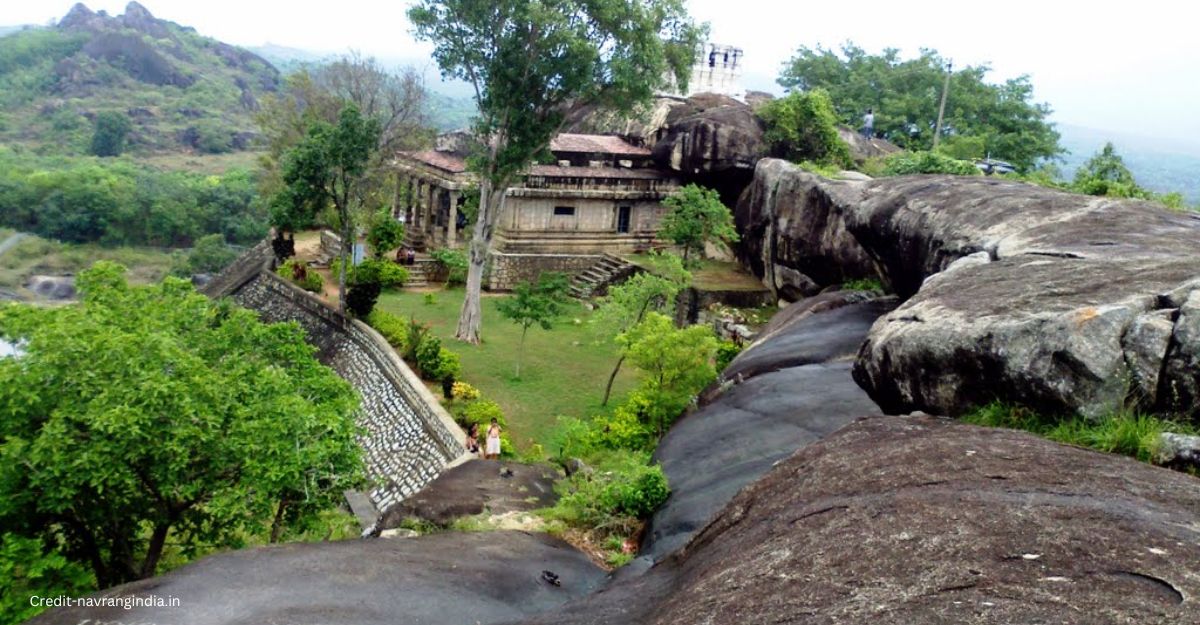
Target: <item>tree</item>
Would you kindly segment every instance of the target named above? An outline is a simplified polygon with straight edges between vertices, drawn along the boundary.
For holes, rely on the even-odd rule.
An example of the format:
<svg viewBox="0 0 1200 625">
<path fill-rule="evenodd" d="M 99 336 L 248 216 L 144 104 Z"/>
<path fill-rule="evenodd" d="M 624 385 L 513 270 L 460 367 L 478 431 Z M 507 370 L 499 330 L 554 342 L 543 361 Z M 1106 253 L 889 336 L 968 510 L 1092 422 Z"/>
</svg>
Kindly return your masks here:
<svg viewBox="0 0 1200 625">
<path fill-rule="evenodd" d="M 596 329 L 607 340 L 620 340 L 622 335 L 643 320 L 646 314 L 652 312 L 667 313 L 672 309 L 679 291 L 691 284 L 691 276 L 683 267 L 681 260 L 672 255 L 661 255 L 656 273 L 646 272 L 637 273 L 624 282 L 610 287 L 607 294 L 600 302 L 593 319 Z M 622 352 L 607 380 L 602 406 L 607 405 L 615 379 L 627 356 Z"/>
<path fill-rule="evenodd" d="M 84 595 L 95 589 L 95 580 L 85 567 L 69 560 L 56 550 L 47 551 L 40 539 L 6 533 L 0 535 L 0 625 L 16 625 L 24 622 L 41 612 L 44 607 L 31 605 L 31 596 L 51 597 Z"/>
<path fill-rule="evenodd" d="M 1136 183 L 1132 173 L 1126 166 L 1121 156 L 1116 153 L 1114 145 L 1109 141 L 1104 147 L 1081 166 L 1075 173 L 1073 188 L 1078 192 L 1090 195 L 1137 198 L 1147 198 L 1151 195 Z"/>
<path fill-rule="evenodd" d="M 403 241 L 405 234 L 405 226 L 393 218 L 391 212 L 385 207 L 378 211 L 372 216 L 367 234 L 367 242 L 371 249 L 372 254 L 376 259 L 381 258 L 387 252 L 398 247 Z"/>
<path fill-rule="evenodd" d="M 537 324 L 545 330 L 551 329 L 553 321 L 560 316 L 567 298 L 568 280 L 564 274 L 556 272 L 541 272 L 536 283 L 526 281 L 516 285 L 513 295 L 499 302 L 496 307 L 503 317 L 521 326 L 522 332 L 519 347 L 515 376 L 519 379 L 525 339 L 528 329 Z"/>
<path fill-rule="evenodd" d="M 867 108 L 874 109 L 875 130 L 888 140 L 906 149 L 931 150 L 939 103 L 948 64 L 935 50 L 925 49 L 914 59 L 901 59 L 897 49 L 887 49 L 875 56 L 852 43 L 847 43 L 837 52 L 819 47 L 814 49 L 802 46 L 784 68 L 778 82 L 790 91 L 809 91 L 820 88 L 828 91 L 842 123 L 857 128 Z M 952 145 L 957 137 L 974 137 L 979 151 L 965 154 L 961 144 L 953 155 L 957 158 L 977 158 L 989 155 L 1011 162 L 1024 172 L 1035 168 L 1040 160 L 1055 159 L 1064 151 L 1058 145 L 1059 135 L 1048 120 L 1051 110 L 1048 105 L 1032 102 L 1033 88 L 1028 76 L 1022 76 L 997 84 L 985 82 L 989 67 L 982 65 L 956 69 L 951 76 L 942 138 Z"/>
<path fill-rule="evenodd" d="M 695 395 L 716 377 L 713 361 L 719 344 L 710 327 L 697 325 L 677 329 L 669 317 L 651 311 L 643 320 L 619 338 L 625 353 L 634 365 L 643 372 L 643 378 L 630 401 L 637 409 L 644 421 L 656 427 L 658 436 L 662 436 L 671 422 L 683 411 Z"/>
<path fill-rule="evenodd" d="M 671 74 L 684 87 L 703 32 L 687 16 L 682 0 L 549 0 L 540 3 L 520 0 L 422 0 L 407 11 L 418 39 L 434 42 L 433 56 L 445 76 L 470 82 L 479 113 L 474 129 L 487 148 L 470 163 L 480 179 L 480 203 L 470 243 L 466 292 L 456 333 L 458 339 L 477 344 L 481 321 L 480 292 L 494 227 L 509 187 L 548 146 L 571 110 L 585 106 L 625 113 L 650 100 L 655 89 L 665 84 Z"/>
<path fill-rule="evenodd" d="M 0 359 L 0 523 L 5 531 L 61 545 L 64 556 L 91 567 L 101 588 L 154 575 L 168 539 L 186 556 L 240 542 L 246 535 L 270 530 L 274 539 L 287 524 L 334 505 L 344 489 L 360 484 L 361 464 L 353 416 L 358 401 L 349 385 L 316 359 L 298 324 L 262 324 L 253 312 L 198 295 L 188 282 L 171 277 L 154 286 L 129 287 L 120 266 L 102 261 L 79 275 L 80 305 L 49 308 L 13 304 L 0 308 L 0 325 L 5 339 L 23 346 L 19 357 Z"/>
<path fill-rule="evenodd" d="M 662 203 L 671 209 L 660 223 L 659 236 L 684 248 L 683 261 L 686 267 L 692 250 L 703 255 L 705 243 L 724 244 L 736 242 L 739 238 L 734 228 L 731 211 L 721 202 L 718 192 L 693 184 L 689 184 L 665 199 Z"/>
<path fill-rule="evenodd" d="M 218 273 L 236 258 L 237 253 L 228 246 L 223 235 L 218 233 L 202 237 L 198 239 L 189 254 L 187 263 L 191 273 Z"/>
<path fill-rule="evenodd" d="M 115 111 L 105 111 L 96 114 L 94 122 L 95 128 L 91 144 L 91 151 L 94 155 L 102 157 L 118 156 L 124 151 L 126 135 L 133 129 L 129 118 L 123 113 Z"/>
<path fill-rule="evenodd" d="M 376 149 L 380 129 L 378 121 L 373 118 L 364 118 L 354 105 L 348 104 L 341 110 L 336 127 L 320 120 L 311 122 L 304 138 L 285 155 L 283 181 L 287 185 L 276 198 L 276 206 L 283 209 L 274 216 L 278 226 L 292 226 L 332 205 L 336 212 L 341 232 L 340 269 L 338 273 L 339 293 L 339 311 L 344 313 L 346 304 L 346 271 L 350 249 L 355 239 L 355 212 L 362 202 L 359 192 L 368 174 L 368 164 Z"/>
<path fill-rule="evenodd" d="M 849 148 L 839 135 L 837 128 L 838 118 L 827 91 L 818 88 L 808 92 L 792 92 L 785 97 L 773 100 L 763 105 L 757 112 L 767 126 L 765 138 L 771 145 L 774 154 L 794 161 L 811 161 L 824 165 L 847 167 L 852 164 Z"/>
</svg>

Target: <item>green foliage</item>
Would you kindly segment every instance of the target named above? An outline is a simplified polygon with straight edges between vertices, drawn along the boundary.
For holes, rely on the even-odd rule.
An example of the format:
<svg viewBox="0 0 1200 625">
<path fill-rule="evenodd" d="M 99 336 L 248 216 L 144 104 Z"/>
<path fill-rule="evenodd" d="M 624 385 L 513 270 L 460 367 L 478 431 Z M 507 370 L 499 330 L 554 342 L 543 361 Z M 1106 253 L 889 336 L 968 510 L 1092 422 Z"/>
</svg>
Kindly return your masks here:
<svg viewBox="0 0 1200 625">
<path fill-rule="evenodd" d="M 554 507 L 547 512 L 547 517 L 565 522 L 569 526 L 600 530 L 601 534 L 627 533 L 636 525 L 638 520 L 648 518 L 667 498 L 670 492 L 666 477 L 659 465 L 649 465 L 649 454 L 644 452 L 621 450 L 605 453 L 596 457 L 597 462 L 592 472 L 578 472 L 555 485 L 561 497 Z"/>
<path fill-rule="evenodd" d="M 24 537 L 16 534 L 5 533 L 0 536 L 0 625 L 17 625 L 40 613 L 44 608 L 31 605 L 31 598 L 35 596 L 48 599 L 63 596 L 77 597 L 91 592 L 97 586 L 94 577 L 86 568 L 69 560 L 57 550 L 47 552 L 41 539 Z"/>
<path fill-rule="evenodd" d="M 684 248 L 683 260 L 686 267 L 690 253 L 695 252 L 702 257 L 705 243 L 725 245 L 738 241 L 739 237 L 733 225 L 732 213 L 721 201 L 716 191 L 693 184 L 689 184 L 665 199 L 662 203 L 670 209 L 660 223 L 659 236 Z"/>
<path fill-rule="evenodd" d="M 275 270 L 278 275 L 292 282 L 306 291 L 317 293 L 321 293 L 323 289 L 323 279 L 319 273 L 308 268 L 304 262 L 291 257 Z"/>
<path fill-rule="evenodd" d="M 281 508 L 280 523 L 288 524 L 337 503 L 343 490 L 361 483 L 361 464 L 352 414 L 358 404 L 350 385 L 317 361 L 298 324 L 262 324 L 253 312 L 197 294 L 187 282 L 172 278 L 148 287 L 129 287 L 120 266 L 102 261 L 78 276 L 82 300 L 79 305 L 47 308 L 11 304 L 0 308 L 0 330 L 6 340 L 22 342 L 22 357 L 0 361 L 0 526 L 25 537 L 52 537 L 71 561 L 90 564 L 101 587 L 154 575 L 168 541 L 186 559 L 213 547 L 237 544 L 245 534 L 265 531 Z"/>
<path fill-rule="evenodd" d="M 254 177 L 246 171 L 232 170 L 218 177 L 179 172 L 162 172 L 120 159 L 30 157 L 0 145 L 0 224 L 48 238 L 71 242 L 99 242 L 109 245 L 185 246 L 205 235 L 222 233 L 226 241 L 239 244 L 255 243 L 266 234 L 266 210 L 257 201 Z"/>
<path fill-rule="evenodd" d="M 375 308 L 367 317 L 367 323 L 381 334 L 397 352 L 403 354 L 405 350 L 408 331 L 408 323 L 400 316 Z"/>
<path fill-rule="evenodd" d="M 188 254 L 188 265 L 191 273 L 215 273 L 219 272 L 232 262 L 237 256 L 237 252 L 229 247 L 226 242 L 223 234 L 218 233 L 200 237 Z"/>
<path fill-rule="evenodd" d="M 742 350 L 743 346 L 732 341 L 727 340 L 723 340 L 718 343 L 717 350 L 715 356 L 715 371 L 720 372 L 724 370 Z"/>
<path fill-rule="evenodd" d="M 94 121 L 94 132 L 91 144 L 91 153 L 97 156 L 104 157 L 119 156 L 124 150 L 126 137 L 132 129 L 132 125 L 128 117 L 124 113 L 113 111 L 104 111 L 96 114 Z"/>
<path fill-rule="evenodd" d="M 415 351 L 415 365 L 423 378 L 440 382 L 448 378 L 453 379 L 459 376 L 461 372 L 461 366 L 458 354 L 442 346 L 440 339 L 429 333 L 423 333 Z"/>
<path fill-rule="evenodd" d="M 786 97 L 773 100 L 760 107 L 757 112 L 766 124 L 765 138 L 771 146 L 774 155 L 794 161 L 812 161 L 823 165 L 846 168 L 853 164 L 847 144 L 840 138 L 837 128 L 838 119 L 828 92 L 820 88 L 809 91 L 789 93 Z"/>
<path fill-rule="evenodd" d="M 530 327 L 537 325 L 546 330 L 551 330 L 553 321 L 561 315 L 568 298 L 567 292 L 569 281 L 565 274 L 557 272 L 541 272 L 536 283 L 526 282 L 519 283 L 514 289 L 513 295 L 498 303 L 497 310 L 505 318 L 521 327 L 522 332 L 516 365 L 516 378 L 520 377 L 521 360 L 524 350 L 525 335 Z"/>
<path fill-rule="evenodd" d="M 1133 457 L 1144 462 L 1152 462 L 1160 433 L 1169 432 L 1197 435 L 1197 429 L 1193 426 L 1150 415 L 1118 412 L 1095 419 L 1080 417 L 1059 418 L 1038 413 L 1023 407 L 995 402 L 960 417 L 963 421 L 977 425 L 1024 430 L 1060 442 Z"/>
<path fill-rule="evenodd" d="M 386 259 L 380 258 L 378 259 L 368 259 L 356 266 L 351 266 L 347 268 L 346 278 L 349 284 L 356 283 L 360 272 L 379 282 L 383 288 L 399 288 L 409 280 L 409 272 L 404 266 Z M 341 264 L 341 259 L 336 259 L 331 262 L 330 267 L 331 274 L 335 276 L 339 275 Z"/>
<path fill-rule="evenodd" d="M 858 129 L 865 111 L 873 108 L 875 133 L 908 150 L 932 150 L 940 96 L 946 76 L 947 61 L 934 50 L 924 49 L 918 58 L 902 59 L 897 49 L 887 49 L 875 56 L 850 42 L 837 51 L 802 46 L 784 69 L 778 82 L 790 91 L 827 90 L 843 124 Z M 943 127 L 944 139 L 952 144 L 947 148 L 952 156 L 987 155 L 1013 163 L 1022 171 L 1032 170 L 1040 160 L 1056 159 L 1062 151 L 1058 144 L 1059 136 L 1049 119 L 1050 106 L 1033 102 L 1033 86 L 1028 76 L 1021 76 L 998 84 L 987 82 L 988 65 L 956 68 L 951 77 Z M 956 137 L 970 137 L 964 142 Z"/>
<path fill-rule="evenodd" d="M 947 174 L 968 176 L 981 175 L 979 169 L 971 162 L 957 160 L 936 152 L 920 151 L 916 152 L 899 152 L 886 157 L 882 175 L 889 176 L 894 176 L 918 174 Z"/>
<path fill-rule="evenodd" d="M 465 253 L 461 250 L 449 248 L 441 248 L 430 251 L 430 256 L 439 264 L 439 271 L 445 274 L 447 287 L 462 286 L 466 282 L 468 263 Z"/>
<path fill-rule="evenodd" d="M 695 395 L 717 377 L 713 365 L 718 343 L 710 327 L 696 325 L 680 329 L 675 327 L 671 319 L 662 314 L 651 312 L 638 324 L 618 338 L 629 361 L 643 373 L 642 380 L 627 404 L 639 417 L 642 422 L 656 429 L 660 437 L 667 428 L 691 402 Z"/>
<path fill-rule="evenodd" d="M 1089 195 L 1114 197 L 1147 199 L 1152 195 L 1136 183 L 1132 174 L 1115 150 L 1114 145 L 1110 142 L 1083 164 L 1076 172 L 1072 187 L 1075 191 Z"/>
<path fill-rule="evenodd" d="M 847 291 L 868 291 L 880 293 L 885 292 L 882 282 L 876 278 L 864 278 L 860 279 L 848 280 L 841 285 L 841 289 Z"/>
<path fill-rule="evenodd" d="M 373 255 L 377 258 L 381 258 L 389 251 L 397 248 L 403 240 L 405 235 L 404 225 L 393 218 L 389 210 L 383 209 L 373 214 L 367 234 L 367 241 Z"/>
<path fill-rule="evenodd" d="M 364 278 L 363 273 L 359 272 L 354 283 L 350 284 L 345 297 L 345 307 L 348 312 L 358 318 L 367 318 L 373 309 L 382 291 L 382 285 L 377 279 L 373 280 Z"/>
</svg>

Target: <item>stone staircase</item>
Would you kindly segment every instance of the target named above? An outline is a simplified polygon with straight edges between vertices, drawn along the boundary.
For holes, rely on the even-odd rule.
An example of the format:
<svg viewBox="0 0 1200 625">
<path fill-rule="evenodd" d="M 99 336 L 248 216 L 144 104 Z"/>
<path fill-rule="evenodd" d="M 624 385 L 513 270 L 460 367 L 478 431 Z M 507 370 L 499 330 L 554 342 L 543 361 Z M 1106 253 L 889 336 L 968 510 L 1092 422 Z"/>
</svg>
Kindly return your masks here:
<svg viewBox="0 0 1200 625">
<path fill-rule="evenodd" d="M 637 267 L 621 258 L 605 252 L 597 262 L 573 277 L 568 292 L 574 297 L 581 299 L 587 299 L 595 295 L 603 295 L 609 285 L 624 280 L 638 271 Z"/>
<path fill-rule="evenodd" d="M 400 248 L 409 248 L 419 252 L 423 252 L 427 251 L 427 245 L 425 233 L 419 230 L 410 228 L 406 228 L 405 235 Z"/>
<path fill-rule="evenodd" d="M 433 280 L 437 273 L 437 262 L 431 258 L 425 257 L 416 257 L 414 265 L 403 265 L 405 269 L 409 271 L 409 279 L 404 285 L 405 288 L 419 288 L 428 286 Z"/>
</svg>

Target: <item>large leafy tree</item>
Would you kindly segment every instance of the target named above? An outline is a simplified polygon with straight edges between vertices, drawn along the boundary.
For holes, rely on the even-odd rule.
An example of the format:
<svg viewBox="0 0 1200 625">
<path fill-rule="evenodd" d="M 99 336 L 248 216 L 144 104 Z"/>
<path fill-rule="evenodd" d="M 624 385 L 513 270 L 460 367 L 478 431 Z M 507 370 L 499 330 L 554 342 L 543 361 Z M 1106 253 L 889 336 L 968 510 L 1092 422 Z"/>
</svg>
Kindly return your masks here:
<svg viewBox="0 0 1200 625">
<path fill-rule="evenodd" d="M 273 220 L 277 226 L 288 228 L 308 221 L 329 206 L 336 211 L 342 241 L 338 274 L 339 290 L 339 311 L 344 313 L 346 302 L 346 272 L 350 250 L 355 240 L 355 223 L 361 216 L 357 214 L 363 203 L 361 193 L 369 173 L 369 164 L 377 148 L 380 125 L 376 118 L 364 117 L 354 105 L 345 105 L 335 126 L 320 120 L 311 121 L 306 136 L 284 156 L 283 181 L 286 185 L 273 199 Z"/>
<path fill-rule="evenodd" d="M 64 555 L 89 567 L 102 587 L 155 575 L 167 542 L 179 545 L 183 556 L 238 543 L 245 535 L 269 530 L 277 538 L 281 526 L 329 506 L 360 479 L 361 468 L 352 415 L 357 403 L 353 390 L 331 370 L 318 363 L 297 324 L 262 324 L 253 313 L 197 294 L 188 282 L 170 277 L 155 286 L 128 287 L 119 265 L 99 263 L 78 277 L 83 300 L 79 305 L 51 308 L 13 304 L 0 308 L 0 336 L 20 346 L 18 356 L 0 359 L 0 525 L 8 532 L 62 546 Z"/>
<path fill-rule="evenodd" d="M 852 164 L 849 148 L 839 135 L 837 129 L 838 117 L 828 93 L 820 88 L 805 92 L 794 92 L 765 104 L 757 111 L 767 126 L 765 138 L 771 145 L 773 154 L 795 161 L 812 161 L 819 164 L 846 167 Z"/>
<path fill-rule="evenodd" d="M 592 319 L 596 329 L 605 341 L 614 340 L 619 343 L 623 335 L 638 324 L 651 312 L 669 313 L 673 310 L 678 293 L 690 284 L 691 276 L 684 268 L 681 260 L 673 255 L 664 254 L 659 256 L 655 272 L 639 272 L 620 284 L 609 287 L 607 294 L 600 302 Z M 605 391 L 601 405 L 607 405 L 615 379 L 627 357 L 623 352 L 619 357 L 607 381 Z"/>
<path fill-rule="evenodd" d="M 876 131 L 895 144 L 908 149 L 930 150 L 948 61 L 934 50 L 924 49 L 916 59 L 902 59 L 897 49 L 886 49 L 876 56 L 849 42 L 838 51 L 821 48 L 801 47 L 785 67 L 778 82 L 788 90 L 805 91 L 821 88 L 829 93 L 843 123 L 857 128 L 866 109 L 874 109 Z M 988 155 L 1009 161 L 1024 171 L 1032 170 L 1040 160 L 1056 158 L 1062 151 L 1058 144 L 1059 137 L 1048 117 L 1052 111 L 1047 104 L 1033 102 L 1033 87 L 1027 75 L 996 84 L 987 82 L 988 65 L 954 68 L 950 82 L 943 127 L 943 144 L 957 158 L 976 158 Z"/>
<path fill-rule="evenodd" d="M 458 339 L 478 343 L 481 321 L 480 294 L 483 273 L 496 221 L 503 211 L 506 191 L 528 166 L 544 152 L 572 109 L 586 105 L 622 113 L 648 101 L 672 76 L 684 86 L 703 32 L 688 17 L 681 0 L 421 0 L 407 12 L 418 38 L 435 44 L 433 55 L 444 75 L 471 83 L 479 114 L 474 128 L 487 147 L 472 165 L 480 179 L 480 202 L 469 250 L 469 265 L 465 297 L 456 333 Z"/>
<path fill-rule="evenodd" d="M 719 194 L 714 190 L 693 184 L 689 184 L 665 199 L 662 203 L 670 209 L 661 222 L 659 232 L 660 237 L 671 241 L 683 248 L 683 263 L 687 265 L 693 253 L 703 254 L 705 244 L 727 245 L 740 239 L 733 224 L 731 211 L 721 202 Z"/>
<path fill-rule="evenodd" d="M 567 293 L 569 282 L 565 274 L 557 272 L 542 272 L 536 282 L 523 282 L 518 284 L 514 290 L 513 295 L 499 302 L 496 307 L 502 316 L 521 327 L 522 331 L 516 363 L 515 376 L 519 379 L 526 335 L 529 329 L 536 324 L 546 331 L 552 328 L 552 324 L 561 314 L 568 298 Z"/>
<path fill-rule="evenodd" d="M 652 311 L 643 320 L 620 337 L 620 341 L 628 358 L 642 373 L 642 379 L 630 401 L 642 421 L 655 428 L 660 438 L 670 424 L 688 405 L 694 396 L 716 378 L 714 360 L 718 344 L 711 328 L 699 324 L 678 329 L 669 317 Z"/>
<path fill-rule="evenodd" d="M 132 129 L 132 125 L 128 117 L 124 113 L 117 111 L 105 111 L 96 114 L 94 121 L 94 132 L 91 144 L 91 151 L 94 155 L 103 157 L 118 156 L 124 151 L 126 138 Z"/>
</svg>

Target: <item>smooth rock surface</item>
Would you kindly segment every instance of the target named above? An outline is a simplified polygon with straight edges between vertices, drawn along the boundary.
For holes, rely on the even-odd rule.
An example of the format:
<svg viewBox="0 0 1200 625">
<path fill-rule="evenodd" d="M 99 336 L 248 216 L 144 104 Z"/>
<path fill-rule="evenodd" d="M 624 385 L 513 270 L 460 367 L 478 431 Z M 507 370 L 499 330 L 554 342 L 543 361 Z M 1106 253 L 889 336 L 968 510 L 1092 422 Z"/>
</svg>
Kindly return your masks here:
<svg viewBox="0 0 1200 625">
<path fill-rule="evenodd" d="M 275 623 L 294 625 L 392 625 L 398 623 L 413 625 L 481 624 L 516 620 L 552 608 L 595 589 L 606 575 L 582 554 L 556 538 L 519 532 L 493 532 L 469 534 L 447 533 L 414 538 L 371 539 L 289 545 L 251 549 L 210 556 L 165 575 L 116 587 L 100 594 L 107 596 L 178 596 L 180 607 L 144 608 L 54 609 L 28 621 L 36 625 L 108 622 L 168 625 L 259 625 Z M 554 586 L 540 579 L 543 569 L 559 574 L 561 586 Z"/>
<path fill-rule="evenodd" d="M 918 411 L 955 415 L 997 399 L 1022 403 L 1045 412 L 1096 416 L 1122 408 L 1200 415 L 1200 215 L 1173 212 L 1153 203 L 1076 195 L 1011 181 L 982 177 L 912 176 L 861 182 L 830 181 L 804 172 L 785 162 L 770 159 L 759 162 L 754 183 L 744 194 L 736 217 L 746 243 L 741 253 L 753 269 L 782 294 L 815 290 L 872 272 L 906 302 L 876 323 L 859 355 L 854 376 L 887 413 Z"/>
<path fill-rule="evenodd" d="M 549 465 L 536 465 L 484 460 L 472 460 L 445 471 L 422 490 L 389 509 L 378 524 L 378 529 L 394 528 L 407 518 L 421 519 L 442 526 L 448 525 L 456 518 L 481 514 L 486 511 L 495 514 L 532 510 L 552 506 L 557 499 L 553 489 L 554 482 L 562 477 L 559 469 Z"/>
<path fill-rule="evenodd" d="M 577 625 L 733 623 L 880 624 L 1036 623 L 1065 625 L 1200 623 L 1200 479 L 1123 458 L 1058 444 L 1020 432 L 976 427 L 929 417 L 881 417 L 861 420 L 803 449 L 740 493 L 685 547 L 642 575 L 622 579 L 598 593 L 522 623 Z"/>
<path fill-rule="evenodd" d="M 859 417 L 878 413 L 878 408 L 850 378 L 851 360 L 874 320 L 896 305 L 892 299 L 870 300 L 866 294 L 849 292 L 831 294 L 787 307 L 764 330 L 762 338 L 738 356 L 703 395 L 701 408 L 678 421 L 661 441 L 654 455 L 667 475 L 673 493 L 652 518 L 642 541 L 642 555 L 656 560 L 682 545 L 697 530 L 701 528 L 736 492 L 768 471 L 774 463 Z"/>
</svg>

